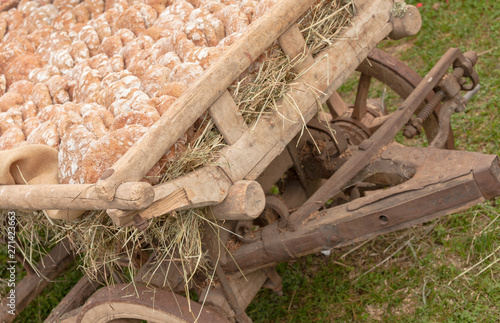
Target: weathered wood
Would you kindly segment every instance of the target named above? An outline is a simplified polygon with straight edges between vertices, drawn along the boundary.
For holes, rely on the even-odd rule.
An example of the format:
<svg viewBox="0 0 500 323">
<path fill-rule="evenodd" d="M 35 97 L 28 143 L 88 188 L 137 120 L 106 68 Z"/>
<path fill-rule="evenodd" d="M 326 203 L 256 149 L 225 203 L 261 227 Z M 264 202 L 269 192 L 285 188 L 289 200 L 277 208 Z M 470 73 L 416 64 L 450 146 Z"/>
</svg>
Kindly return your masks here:
<svg viewBox="0 0 500 323">
<path fill-rule="evenodd" d="M 48 210 L 97 210 L 115 208 L 133 210 L 146 208 L 153 202 L 154 196 L 154 192 L 153 188 L 150 184 L 142 182 L 128 182 L 119 186 L 116 192 L 116 198 L 112 201 L 106 201 L 101 199 L 97 194 L 94 184 L 40 185 L 6 185 L 0 186 L 0 204 L 3 208 L 10 209 L 37 210 L 43 209 Z"/>
<path fill-rule="evenodd" d="M 70 245 L 67 240 L 63 240 L 50 251 L 48 255 L 44 257 L 36 267 L 37 271 L 40 275 L 26 275 L 20 282 L 16 284 L 15 291 L 15 312 L 17 316 L 22 311 L 27 307 L 31 301 L 41 293 L 45 287 L 67 268 L 74 260 L 73 255 L 70 250 Z M 8 299 L 4 297 L 0 303 L 0 322 L 11 322 L 14 320 L 15 316 L 9 314 Z"/>
<path fill-rule="evenodd" d="M 261 214 L 265 207 L 266 202 L 265 199 L 265 194 L 260 184 L 254 181 L 241 180 L 237 182 L 229 188 L 229 191 L 227 196 L 222 203 L 211 207 L 211 210 L 215 218 L 221 220 L 253 220 Z"/>
<path fill-rule="evenodd" d="M 293 70 L 299 74 L 305 71 L 316 62 L 308 49 L 305 41 L 300 30 L 296 24 L 295 24 L 287 30 L 279 39 L 280 45 L 284 53 L 289 56 L 292 62 L 294 61 L 299 62 L 294 65 Z M 343 115 L 348 109 L 347 104 L 342 99 L 338 93 L 334 92 L 326 102 L 328 107 L 330 110 L 333 117 L 338 117 Z"/>
<path fill-rule="evenodd" d="M 139 181 L 175 142 L 196 120 L 259 55 L 268 47 L 300 17 L 314 2 L 314 0 L 282 0 L 276 4 L 260 18 L 248 27 L 240 38 L 221 56 L 217 62 L 209 67 L 205 72 L 169 109 L 148 131 L 139 142 L 135 145 L 111 167 L 115 172 L 109 177 L 98 181 L 96 190 L 102 198 L 110 200 L 114 198 L 116 188 L 125 181 Z"/>
<path fill-rule="evenodd" d="M 283 175 L 289 168 L 293 166 L 293 162 L 289 153 L 286 149 L 274 159 L 264 171 L 260 174 L 256 180 L 263 188 L 264 192 L 268 193 L 272 187 Z"/>
<path fill-rule="evenodd" d="M 367 112 L 367 104 L 368 94 L 371 82 L 371 76 L 362 73 L 359 80 L 356 96 L 354 107 L 352 113 L 352 118 L 356 119 L 361 121 Z"/>
<path fill-rule="evenodd" d="M 234 182 L 244 178 L 251 180 L 257 178 L 276 156 L 280 154 L 289 142 L 318 111 L 318 102 L 324 102 L 348 77 L 375 46 L 389 34 L 392 29 L 392 25 L 389 21 L 389 12 L 393 1 L 381 0 L 376 1 L 357 1 L 367 8 L 353 19 L 353 27 L 348 29 L 336 43 L 333 47 L 319 54 L 314 65 L 305 72 L 288 92 L 285 98 L 278 102 L 279 112 L 272 112 L 269 117 L 260 121 L 251 132 L 245 133 L 235 144 L 223 149 L 218 163 Z"/>
<path fill-rule="evenodd" d="M 405 5 L 405 12 L 400 15 L 402 16 L 391 16 L 391 21 L 393 25 L 393 30 L 390 34 L 389 37 L 396 40 L 406 37 L 414 36 L 420 31 L 422 24 L 422 19 L 419 10 L 415 6 L 411 5 Z"/>
<path fill-rule="evenodd" d="M 333 118 L 342 117 L 348 110 L 348 106 L 345 102 L 337 92 L 334 92 L 329 98 L 326 102 L 328 108 L 332 117 Z"/>
<path fill-rule="evenodd" d="M 225 91 L 212 105 L 209 109 L 210 114 L 217 128 L 223 136 L 227 144 L 230 145 L 237 141 L 243 133 L 247 131 L 248 127 L 238 110 L 237 106 L 229 91 Z"/>
<path fill-rule="evenodd" d="M 294 71 L 298 73 L 302 72 L 306 70 L 314 63 L 314 59 L 309 51 L 301 32 L 297 25 L 293 24 L 285 33 L 279 37 L 280 46 L 285 54 L 287 55 L 292 63 Z"/>
<path fill-rule="evenodd" d="M 262 287 L 268 278 L 268 276 L 264 270 L 259 270 L 239 278 L 231 276 L 228 280 L 235 294 L 238 304 L 242 309 L 246 309 L 257 293 Z M 231 308 L 220 286 L 213 287 L 207 292 L 205 288 L 201 293 L 200 298 L 200 302 L 205 302 L 205 304 L 222 309 L 228 317 L 234 317 L 235 313 Z"/>
<path fill-rule="evenodd" d="M 50 314 L 44 322 L 47 323 L 58 323 L 64 314 L 73 310 L 84 304 L 85 302 L 101 285 L 100 283 L 92 281 L 85 274 L 78 282 L 56 307 L 52 310 Z"/>
<path fill-rule="evenodd" d="M 182 296 L 174 294 L 164 289 L 156 289 L 136 284 L 127 283 L 104 287 L 97 291 L 86 303 L 80 310 L 75 322 L 93 323 L 116 322 L 124 322 L 123 319 L 132 319 L 151 322 L 230 322 L 213 310 L 207 307 L 202 307 L 201 305 Z M 196 315 L 199 315 L 198 320 Z"/>
<path fill-rule="evenodd" d="M 154 186 L 154 202 L 147 208 L 139 212 L 125 211 L 113 209 L 108 210 L 108 213 L 111 217 L 116 225 L 121 226 L 125 226 L 131 224 L 136 214 L 138 214 L 144 219 L 150 219 L 167 213 L 172 211 L 218 204 L 222 202 L 226 197 L 232 182 L 219 167 L 213 166 L 207 166 L 183 176 L 159 185 Z"/>
</svg>

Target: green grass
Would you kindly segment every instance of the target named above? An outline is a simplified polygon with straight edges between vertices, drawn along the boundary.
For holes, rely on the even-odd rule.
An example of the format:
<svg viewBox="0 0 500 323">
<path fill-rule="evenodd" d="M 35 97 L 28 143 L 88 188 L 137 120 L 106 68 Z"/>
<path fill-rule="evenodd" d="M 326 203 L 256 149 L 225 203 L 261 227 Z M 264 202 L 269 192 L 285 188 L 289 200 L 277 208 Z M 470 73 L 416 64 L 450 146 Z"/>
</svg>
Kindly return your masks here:
<svg viewBox="0 0 500 323">
<path fill-rule="evenodd" d="M 283 297 L 263 289 L 246 311 L 255 322 L 495 322 L 500 322 L 500 207 L 498 203 L 486 202 L 465 212 L 436 220 L 428 224 L 376 238 L 364 243 L 335 250 L 329 258 L 319 254 L 302 258 L 291 264 L 280 264 L 277 269 L 283 278 Z M 479 55 L 478 70 L 482 89 L 469 104 L 465 112 L 452 116 L 457 149 L 498 155 L 500 139 L 500 42 L 500 1 L 460 1 L 450 0 L 448 4 L 441 0 L 439 10 L 432 9 L 433 1 L 422 1 L 423 28 L 417 36 L 399 41 L 385 41 L 378 46 L 395 55 L 422 75 L 429 71 L 449 47 L 459 47 L 462 51 L 475 50 Z M 357 83 L 351 81 L 341 88 L 343 97 L 352 97 Z M 418 1 L 407 1 L 415 5 Z M 377 90 L 371 94 L 381 93 Z"/>
</svg>

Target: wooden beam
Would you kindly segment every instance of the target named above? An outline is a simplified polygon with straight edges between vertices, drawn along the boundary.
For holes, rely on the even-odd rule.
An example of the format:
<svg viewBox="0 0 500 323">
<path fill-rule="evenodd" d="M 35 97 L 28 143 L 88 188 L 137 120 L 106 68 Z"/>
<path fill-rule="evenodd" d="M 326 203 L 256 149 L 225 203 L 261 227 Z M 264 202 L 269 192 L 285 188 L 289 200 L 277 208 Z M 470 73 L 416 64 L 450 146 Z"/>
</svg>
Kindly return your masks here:
<svg viewBox="0 0 500 323">
<path fill-rule="evenodd" d="M 154 202 L 147 208 L 139 212 L 125 211 L 114 208 L 107 211 L 108 215 L 112 218 L 115 225 L 126 226 L 133 223 L 135 215 L 139 214 L 142 219 L 149 219 L 177 210 L 213 205 L 221 203 L 226 197 L 230 188 L 233 183 L 225 174 L 221 168 L 214 166 L 207 166 L 170 181 L 154 186 Z"/>
<path fill-rule="evenodd" d="M 237 182 L 229 188 L 229 191 L 227 196 L 223 202 L 217 205 L 211 207 L 211 211 L 216 219 L 225 220 L 252 220 L 256 218 L 261 214 L 265 207 L 266 203 L 265 193 L 259 183 L 252 181 L 243 180 Z"/>
<path fill-rule="evenodd" d="M 0 186 L 0 204 L 3 208 L 10 209 L 35 210 L 100 210 L 112 208 L 117 208 L 131 210 L 143 209 L 149 206 L 153 202 L 154 196 L 154 192 L 153 188 L 150 184 L 142 182 L 128 182 L 119 186 L 116 192 L 116 198 L 112 201 L 102 200 L 96 192 L 94 184 L 74 184 L 34 185 L 4 185 Z"/>
</svg>

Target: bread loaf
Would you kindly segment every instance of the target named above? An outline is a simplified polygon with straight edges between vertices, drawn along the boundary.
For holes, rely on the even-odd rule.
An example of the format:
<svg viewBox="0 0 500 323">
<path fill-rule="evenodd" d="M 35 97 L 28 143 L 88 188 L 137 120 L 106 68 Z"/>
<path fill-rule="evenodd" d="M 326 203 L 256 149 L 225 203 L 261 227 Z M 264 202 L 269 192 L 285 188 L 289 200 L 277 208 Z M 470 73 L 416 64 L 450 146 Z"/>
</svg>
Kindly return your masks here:
<svg viewBox="0 0 500 323">
<path fill-rule="evenodd" d="M 263 13 L 275 0 L 258 1 L 254 0 L 147 0 L 143 1 L 127 0 L 21 0 L 17 8 L 0 13 L 0 150 L 7 149 L 26 144 L 43 144 L 59 149 L 59 179 L 61 183 L 93 183 L 144 134 L 226 49 L 238 38 L 251 21 Z M 194 137 L 194 126 L 178 140 L 146 176 L 146 180 L 154 184 L 161 177 L 167 163 L 173 162 Z"/>
</svg>

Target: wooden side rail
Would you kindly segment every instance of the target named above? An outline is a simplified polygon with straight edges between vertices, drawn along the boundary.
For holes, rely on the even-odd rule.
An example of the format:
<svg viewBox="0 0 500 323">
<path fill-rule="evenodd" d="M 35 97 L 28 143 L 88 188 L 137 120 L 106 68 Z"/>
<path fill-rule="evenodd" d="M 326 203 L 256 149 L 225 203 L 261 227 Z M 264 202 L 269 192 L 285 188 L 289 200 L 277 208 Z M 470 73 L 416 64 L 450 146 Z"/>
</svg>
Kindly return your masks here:
<svg viewBox="0 0 500 323">
<path fill-rule="evenodd" d="M 154 197 L 154 192 L 153 188 L 150 184 L 142 182 L 128 182 L 119 186 L 116 192 L 116 198 L 112 201 L 107 201 L 102 199 L 97 195 L 94 184 L 79 184 L 73 185 L 69 184 L 65 185 L 58 184 L 52 185 L 6 185 L 0 186 L 0 207 L 7 209 L 38 210 L 42 209 L 47 210 L 57 209 L 55 210 L 100 210 L 112 208 L 116 208 L 133 210 L 144 209 L 153 203 Z"/>
<path fill-rule="evenodd" d="M 392 0 L 356 0 L 358 14 L 334 46 L 317 55 L 314 61 L 309 55 L 300 67 L 304 72 L 284 98 L 279 101 L 280 110 L 263 119 L 250 130 L 236 113 L 234 101 L 228 96 L 227 87 L 265 48 L 281 35 L 280 41 L 283 48 L 290 56 L 294 56 L 294 41 L 303 48 L 303 40 L 293 22 L 313 4 L 313 0 L 303 1 L 290 0 L 279 2 L 265 15 L 248 28 L 243 37 L 231 46 L 230 50 L 197 81 L 148 132 L 144 137 L 111 168 L 107 172 L 107 176 L 94 185 L 69 185 L 0 187 L 0 204 L 3 208 L 34 209 L 75 209 L 142 210 L 141 217 L 150 218 L 170 210 L 220 204 L 224 199 L 231 185 L 243 179 L 253 181 L 284 149 L 290 141 L 318 111 L 318 102 L 325 102 L 356 68 L 373 48 L 393 31 L 390 12 Z M 138 181 L 171 145 L 209 106 L 211 114 L 218 124 L 229 146 L 222 150 L 220 159 L 216 161 L 218 175 L 214 177 L 199 170 L 178 180 L 153 187 L 143 183 L 124 183 L 128 180 Z M 188 182 L 199 175 L 205 193 L 186 195 L 186 189 L 199 190 Z M 233 130 L 229 121 L 232 117 L 236 123 Z M 218 192 L 215 199 L 207 195 Z M 121 215 L 133 213 L 120 211 Z M 195 203 L 194 196 L 199 200 Z"/>
</svg>

